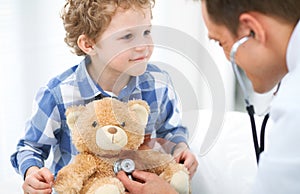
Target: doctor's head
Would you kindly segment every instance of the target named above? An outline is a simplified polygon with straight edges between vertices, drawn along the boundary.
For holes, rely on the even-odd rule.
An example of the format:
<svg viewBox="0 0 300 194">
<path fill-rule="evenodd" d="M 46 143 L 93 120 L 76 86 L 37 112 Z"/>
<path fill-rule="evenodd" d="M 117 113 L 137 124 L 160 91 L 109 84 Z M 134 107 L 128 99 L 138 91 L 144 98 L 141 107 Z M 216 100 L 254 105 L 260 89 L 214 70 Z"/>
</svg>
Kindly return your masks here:
<svg viewBox="0 0 300 194">
<path fill-rule="evenodd" d="M 288 0 L 284 1 L 280 0 L 202 0 L 202 15 L 208 30 L 208 34 L 209 38 L 218 41 L 228 60 L 232 46 L 235 42 L 244 37 L 249 36 L 250 38 L 238 48 L 235 58 L 236 63 L 244 70 L 247 76 L 251 81 L 255 91 L 262 93 L 269 91 L 277 84 L 288 71 L 286 61 L 286 52 L 291 34 L 300 17 L 300 0 Z"/>
</svg>

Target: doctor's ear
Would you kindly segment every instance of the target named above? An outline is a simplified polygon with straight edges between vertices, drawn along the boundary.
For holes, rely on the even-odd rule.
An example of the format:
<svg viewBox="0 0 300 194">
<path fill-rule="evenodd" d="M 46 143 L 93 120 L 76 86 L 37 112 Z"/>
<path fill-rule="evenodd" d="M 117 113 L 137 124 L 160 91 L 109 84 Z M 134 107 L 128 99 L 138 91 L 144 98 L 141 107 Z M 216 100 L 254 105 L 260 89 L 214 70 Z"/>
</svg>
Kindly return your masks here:
<svg viewBox="0 0 300 194">
<path fill-rule="evenodd" d="M 242 13 L 239 17 L 240 26 L 239 28 L 241 32 L 241 33 L 246 34 L 250 32 L 251 37 L 252 37 L 257 41 L 263 44 L 267 41 L 267 34 L 268 28 L 265 26 L 263 24 L 261 20 L 257 15 L 250 12 L 246 13 Z"/>
<path fill-rule="evenodd" d="M 77 43 L 78 47 L 85 53 L 86 53 L 86 54 L 91 56 L 96 54 L 96 52 L 94 48 L 94 42 L 89 39 L 86 35 L 80 35 L 78 38 Z"/>
</svg>

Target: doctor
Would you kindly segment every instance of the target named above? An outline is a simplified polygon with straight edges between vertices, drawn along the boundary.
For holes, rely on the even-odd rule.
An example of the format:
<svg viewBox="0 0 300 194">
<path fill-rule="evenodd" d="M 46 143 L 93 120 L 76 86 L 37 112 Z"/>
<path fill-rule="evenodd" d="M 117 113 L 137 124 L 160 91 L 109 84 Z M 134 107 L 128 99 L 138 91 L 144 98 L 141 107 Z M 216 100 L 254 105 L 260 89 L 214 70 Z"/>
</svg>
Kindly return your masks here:
<svg viewBox="0 0 300 194">
<path fill-rule="evenodd" d="M 273 127 L 269 129 L 268 144 L 265 150 L 261 155 L 256 179 L 253 188 L 253 193 L 258 194 L 300 194 L 300 158 L 300 0 L 294 0 L 202 0 L 202 10 L 203 18 L 208 29 L 208 34 L 209 38 L 218 41 L 222 47 L 227 58 L 230 59 L 230 53 L 234 43 L 244 38 L 244 40 L 239 47 L 234 58 L 235 62 L 244 70 L 248 78 L 251 80 L 254 90 L 259 93 L 264 93 L 269 91 L 281 82 L 280 87 L 272 103 L 270 113 L 270 117 L 273 121 Z M 147 194 L 154 193 L 167 194 L 176 193 L 156 175 L 150 174 L 143 172 L 137 171 L 132 174 L 144 182 L 142 183 L 136 182 L 128 179 L 123 172 L 118 175 L 131 194 Z"/>
</svg>

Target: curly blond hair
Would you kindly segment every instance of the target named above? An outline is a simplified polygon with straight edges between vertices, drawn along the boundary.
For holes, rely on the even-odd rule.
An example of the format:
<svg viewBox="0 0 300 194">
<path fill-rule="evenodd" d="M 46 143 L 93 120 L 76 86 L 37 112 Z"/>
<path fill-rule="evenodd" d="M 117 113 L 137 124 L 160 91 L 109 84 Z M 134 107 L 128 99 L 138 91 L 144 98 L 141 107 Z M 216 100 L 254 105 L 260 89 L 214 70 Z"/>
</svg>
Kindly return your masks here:
<svg viewBox="0 0 300 194">
<path fill-rule="evenodd" d="M 84 34 L 92 41 L 94 41 L 106 30 L 110 23 L 113 16 L 115 15 L 117 8 L 121 7 L 126 10 L 132 8 L 142 9 L 150 7 L 151 9 L 154 5 L 156 0 L 67 0 L 62 10 L 61 15 L 66 33 L 65 41 L 73 50 L 73 52 L 79 56 L 86 55 L 77 45 L 77 41 L 80 35 Z"/>
</svg>

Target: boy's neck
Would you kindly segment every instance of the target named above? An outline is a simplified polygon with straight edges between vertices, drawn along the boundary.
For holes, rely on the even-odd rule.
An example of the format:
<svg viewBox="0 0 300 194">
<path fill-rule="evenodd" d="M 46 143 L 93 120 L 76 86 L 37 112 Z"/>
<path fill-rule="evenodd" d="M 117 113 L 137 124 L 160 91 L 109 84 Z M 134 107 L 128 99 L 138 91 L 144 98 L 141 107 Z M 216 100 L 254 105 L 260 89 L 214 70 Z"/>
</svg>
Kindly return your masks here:
<svg viewBox="0 0 300 194">
<path fill-rule="evenodd" d="M 118 77 L 113 76 L 108 74 L 105 75 L 100 77 L 97 82 L 100 87 L 105 91 L 113 92 L 114 94 L 118 96 L 120 92 L 128 83 L 130 79 L 130 76 L 126 74 L 127 75 L 122 75 Z"/>
<path fill-rule="evenodd" d="M 116 95 L 118 95 L 123 88 L 127 85 L 131 77 L 130 75 L 126 74 L 115 73 L 111 73 L 109 70 L 109 68 L 99 69 L 101 68 L 96 68 L 95 65 L 91 64 L 87 65 L 87 70 L 92 79 L 105 91 L 113 92 Z M 103 73 L 99 73 L 99 72 L 101 72 Z M 100 76 L 99 74 L 100 74 L 102 75 Z"/>
</svg>

